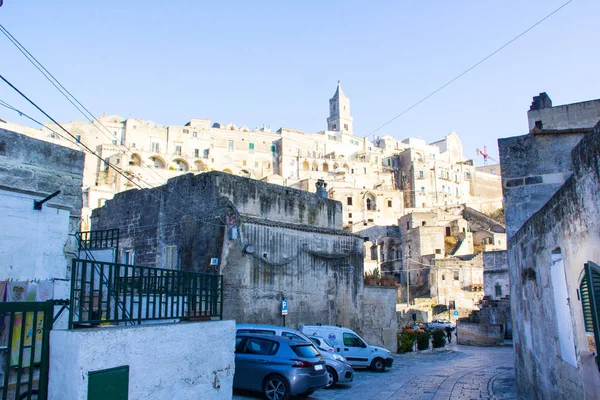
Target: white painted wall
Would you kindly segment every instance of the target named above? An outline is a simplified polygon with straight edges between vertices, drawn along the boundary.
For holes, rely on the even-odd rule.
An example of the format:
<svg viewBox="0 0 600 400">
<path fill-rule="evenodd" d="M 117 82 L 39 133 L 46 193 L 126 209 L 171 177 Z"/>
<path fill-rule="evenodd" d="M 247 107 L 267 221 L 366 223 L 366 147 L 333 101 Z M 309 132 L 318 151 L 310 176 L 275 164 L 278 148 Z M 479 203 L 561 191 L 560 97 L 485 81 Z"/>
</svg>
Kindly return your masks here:
<svg viewBox="0 0 600 400">
<path fill-rule="evenodd" d="M 235 320 L 169 324 L 146 326 L 115 327 L 77 330 L 52 330 L 50 340 L 49 400 L 87 400 L 88 372 L 129 365 L 129 400 L 200 399 L 231 399 L 234 372 Z"/>
<path fill-rule="evenodd" d="M 575 346 L 573 334 L 573 328 L 570 311 L 570 307 L 565 274 L 564 263 L 561 254 L 552 254 L 552 260 L 551 273 L 557 321 L 558 335 L 561 352 L 561 356 L 564 361 L 577 368 L 577 361 L 575 351 Z"/>
<path fill-rule="evenodd" d="M 66 278 L 67 262 L 64 252 L 64 248 L 68 240 L 70 211 L 55 208 L 45 202 L 41 211 L 33 210 L 33 201 L 44 198 L 0 189 L 0 244 L 0 271 L 5 271 L 0 279 L 12 278 L 17 280 L 38 279 Z"/>
</svg>

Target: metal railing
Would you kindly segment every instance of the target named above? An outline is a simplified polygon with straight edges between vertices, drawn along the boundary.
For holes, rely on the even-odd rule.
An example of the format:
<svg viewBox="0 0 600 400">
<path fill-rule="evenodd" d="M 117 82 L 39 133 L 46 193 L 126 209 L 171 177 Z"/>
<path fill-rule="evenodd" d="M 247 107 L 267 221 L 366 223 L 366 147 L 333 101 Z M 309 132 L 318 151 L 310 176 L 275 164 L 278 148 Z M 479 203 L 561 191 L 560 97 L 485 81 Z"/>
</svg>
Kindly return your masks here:
<svg viewBox="0 0 600 400">
<path fill-rule="evenodd" d="M 75 259 L 72 264 L 71 295 L 71 303 L 69 319 L 69 328 L 85 326 L 118 324 L 123 323 L 135 323 L 140 324 L 145 321 L 160 320 L 222 319 L 223 299 L 223 277 L 219 275 L 94 261 Z"/>
<path fill-rule="evenodd" d="M 88 231 L 77 232 L 76 237 L 77 235 L 79 246 L 79 250 L 93 250 L 114 248 L 118 249 L 119 239 L 119 229 L 112 229 L 108 230 Z"/>
</svg>

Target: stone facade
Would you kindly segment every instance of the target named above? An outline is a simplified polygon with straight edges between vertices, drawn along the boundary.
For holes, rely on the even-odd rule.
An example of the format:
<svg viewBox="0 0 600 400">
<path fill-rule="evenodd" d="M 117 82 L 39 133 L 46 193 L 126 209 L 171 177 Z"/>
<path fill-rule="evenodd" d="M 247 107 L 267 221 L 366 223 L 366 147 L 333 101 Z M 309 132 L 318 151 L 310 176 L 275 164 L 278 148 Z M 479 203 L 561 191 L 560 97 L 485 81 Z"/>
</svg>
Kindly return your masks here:
<svg viewBox="0 0 600 400">
<path fill-rule="evenodd" d="M 484 293 L 492 300 L 498 300 L 510 294 L 510 281 L 507 254 L 507 251 L 483 252 L 483 261 Z"/>
<path fill-rule="evenodd" d="M 569 151 L 575 147 L 586 133 L 591 130 L 600 118 L 600 99 L 579 103 L 553 107 L 547 95 L 543 92 L 542 99 L 536 97 L 528 114 L 530 134 L 498 140 L 502 170 L 502 183 L 504 194 L 504 207 L 512 212 L 506 214 L 506 224 L 508 236 L 512 236 L 530 216 L 540 209 L 564 183 L 572 173 L 573 167 Z"/>
<path fill-rule="evenodd" d="M 0 242 L 0 270 L 6 272 L 2 279 L 10 278 L 14 280 L 51 279 L 69 279 L 68 267 L 78 247 L 73 234 L 78 231 L 82 204 L 81 192 L 84 157 L 83 153 L 0 128 L 0 200 Z M 58 191 L 61 193 L 42 205 L 40 210 L 33 210 L 34 203 Z"/>
<path fill-rule="evenodd" d="M 395 224 L 405 212 L 405 202 L 409 200 L 412 207 L 432 206 L 434 202 L 439 205 L 466 203 L 478 209 L 492 205 L 501 206 L 500 181 L 496 175 L 477 171 L 463 156 L 461 143 L 455 132 L 429 146 L 419 139 L 398 140 L 388 136 L 371 140 L 354 134 L 349 101 L 339 86 L 330 102 L 328 130 L 310 133 L 284 127 L 272 132 L 269 126 L 252 129 L 232 123 L 224 124 L 206 119 L 191 118 L 186 124 L 161 126 L 150 121 L 107 114 L 90 123 L 75 121 L 63 124 L 79 141 L 96 150 L 102 159 L 108 161 L 134 181 L 127 180 L 91 155 L 87 155 L 84 174 L 84 191 L 83 228 L 88 229 L 91 210 L 100 206 L 116 193 L 136 187 L 154 187 L 163 184 L 170 178 L 190 172 L 199 173 L 216 170 L 290 187 L 311 191 L 317 178 L 328 182 L 330 197 L 343 203 L 343 224 L 350 231 L 362 230 L 366 226 Z M 416 164 L 435 169 L 435 178 L 427 185 L 428 201 L 417 201 L 407 184 L 422 178 L 405 175 L 416 169 Z M 78 147 L 50 129 L 60 132 L 60 128 L 51 124 L 41 130 L 20 127 L 23 133 L 70 146 Z M 405 165 L 398 162 L 414 156 L 415 160 Z M 417 152 L 426 158 L 419 162 Z"/>
<path fill-rule="evenodd" d="M 242 323 L 282 324 L 281 299 L 287 299 L 290 308 L 285 322 L 290 326 L 319 323 L 343 325 L 363 331 L 363 238 L 342 230 L 341 204 L 335 200 L 321 198 L 312 193 L 218 172 L 197 175 L 189 174 L 169 180 L 168 184 L 155 189 L 133 190 L 120 193 L 93 214 L 93 229 L 121 228 L 120 249 L 135 252 L 135 263 L 146 266 L 221 273 L 224 277 L 224 318 L 230 318 Z M 395 320 L 395 292 L 394 301 L 387 305 L 391 319 Z M 382 332 L 390 327 L 383 321 L 379 327 L 368 327 Z M 219 259 L 218 265 L 210 265 L 213 258 Z"/>
<path fill-rule="evenodd" d="M 503 343 L 504 339 L 504 329 L 502 325 L 483 324 L 467 322 L 464 320 L 457 320 L 457 329 L 456 333 L 457 343 L 461 345 L 478 346 L 497 346 Z"/>
<path fill-rule="evenodd" d="M 596 349 L 594 334 L 598 335 L 592 324 L 586 324 L 581 297 L 581 288 L 584 266 L 587 262 L 600 263 L 599 245 L 600 241 L 600 205 L 597 194 L 600 190 L 599 166 L 600 154 L 600 130 L 597 124 L 595 129 L 588 134 L 540 136 L 534 133 L 524 137 L 500 140 L 502 168 L 511 180 L 520 172 L 532 171 L 533 175 L 555 172 L 564 176 L 565 170 L 572 171 L 572 175 L 561 185 L 558 180 L 543 190 L 535 200 L 537 206 L 532 208 L 517 199 L 512 190 L 506 192 L 506 215 L 517 214 L 517 218 L 511 221 L 512 236 L 509 240 L 508 257 L 510 276 L 513 320 L 517 322 L 512 329 L 515 348 L 517 384 L 520 394 L 530 399 L 600 399 L 600 377 L 593 353 Z M 514 159 L 512 151 L 517 143 L 524 151 L 538 156 L 527 159 Z M 582 125 L 588 125 L 587 118 L 582 118 Z M 530 144 L 527 149 L 521 147 L 524 142 Z M 537 164 L 541 164 L 543 171 L 538 170 Z M 578 103 L 577 107 L 583 107 L 583 103 Z"/>
<path fill-rule="evenodd" d="M 559 130 L 578 129 L 582 128 L 587 129 L 594 126 L 600 119 L 600 99 L 581 102 L 558 106 L 552 106 L 552 102 L 548 95 L 544 92 L 539 95 L 534 97 L 531 107 L 527 114 L 529 127 L 529 132 L 548 130 Z"/>
</svg>

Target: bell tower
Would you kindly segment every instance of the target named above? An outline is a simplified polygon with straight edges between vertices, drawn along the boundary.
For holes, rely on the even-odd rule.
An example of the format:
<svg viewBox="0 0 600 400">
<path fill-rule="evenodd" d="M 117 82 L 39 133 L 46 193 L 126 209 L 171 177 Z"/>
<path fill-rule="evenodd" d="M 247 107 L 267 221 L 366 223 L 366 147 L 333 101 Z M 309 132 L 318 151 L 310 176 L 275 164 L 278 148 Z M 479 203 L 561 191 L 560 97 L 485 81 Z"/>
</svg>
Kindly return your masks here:
<svg viewBox="0 0 600 400">
<path fill-rule="evenodd" d="M 353 135 L 353 119 L 350 115 L 350 103 L 349 98 L 344 95 L 339 80 L 337 89 L 333 97 L 329 101 L 330 111 L 330 115 L 327 119 L 328 127 L 328 131 L 340 131 L 347 134 Z"/>
</svg>

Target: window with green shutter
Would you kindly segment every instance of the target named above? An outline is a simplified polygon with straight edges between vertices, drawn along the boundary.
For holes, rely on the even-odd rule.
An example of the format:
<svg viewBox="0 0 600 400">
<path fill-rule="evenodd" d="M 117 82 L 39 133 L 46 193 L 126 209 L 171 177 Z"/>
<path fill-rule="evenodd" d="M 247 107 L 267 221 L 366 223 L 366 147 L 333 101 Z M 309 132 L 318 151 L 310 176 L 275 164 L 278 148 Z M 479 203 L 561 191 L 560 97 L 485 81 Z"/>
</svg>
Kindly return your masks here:
<svg viewBox="0 0 600 400">
<path fill-rule="evenodd" d="M 586 333 L 587 332 L 594 335 L 596 346 L 600 343 L 600 316 L 599 312 L 600 292 L 600 267 L 594 263 L 589 262 L 584 265 L 584 277 L 581 282 L 579 289 L 580 298 L 582 303 L 583 314 Z M 596 360 L 599 361 L 597 355 Z"/>
<path fill-rule="evenodd" d="M 254 153 L 254 143 L 250 142 L 249 145 L 249 151 L 250 153 Z"/>
</svg>

